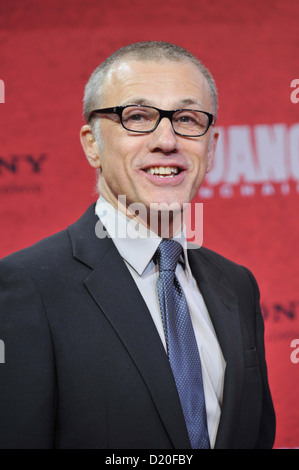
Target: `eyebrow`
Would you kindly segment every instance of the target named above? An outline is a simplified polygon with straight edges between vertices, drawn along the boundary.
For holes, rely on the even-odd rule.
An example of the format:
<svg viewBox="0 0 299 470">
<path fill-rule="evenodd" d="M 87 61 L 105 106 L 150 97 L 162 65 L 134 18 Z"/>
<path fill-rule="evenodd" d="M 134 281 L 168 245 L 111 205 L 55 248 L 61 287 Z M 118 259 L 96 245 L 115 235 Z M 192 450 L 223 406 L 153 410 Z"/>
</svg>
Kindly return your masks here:
<svg viewBox="0 0 299 470">
<path fill-rule="evenodd" d="M 185 106 L 194 105 L 202 108 L 203 106 L 201 102 L 197 100 L 190 98 L 186 98 L 179 102 L 180 104 L 180 106 Z"/>
<path fill-rule="evenodd" d="M 136 97 L 132 99 L 132 98 L 126 100 L 121 104 L 124 105 L 134 105 L 134 104 L 138 105 L 142 105 L 151 106 L 152 105 L 150 101 L 145 98 L 140 97 Z"/>
<path fill-rule="evenodd" d="M 186 98 L 177 102 L 177 106 L 175 106 L 175 109 L 180 109 L 186 106 L 194 105 L 197 109 L 201 109 L 204 110 L 203 104 L 199 102 L 199 101 L 192 98 Z M 132 105 L 136 104 L 137 105 L 154 106 L 151 101 L 145 98 L 141 97 L 134 97 L 136 98 L 131 98 L 123 102 L 122 105 Z"/>
</svg>

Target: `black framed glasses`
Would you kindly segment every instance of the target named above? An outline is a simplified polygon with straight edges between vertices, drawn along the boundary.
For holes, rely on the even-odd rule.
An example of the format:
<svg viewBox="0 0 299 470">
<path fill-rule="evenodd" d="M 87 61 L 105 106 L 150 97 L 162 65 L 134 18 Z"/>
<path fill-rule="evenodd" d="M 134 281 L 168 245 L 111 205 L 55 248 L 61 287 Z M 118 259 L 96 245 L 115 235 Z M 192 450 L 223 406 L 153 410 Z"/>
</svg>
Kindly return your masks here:
<svg viewBox="0 0 299 470">
<path fill-rule="evenodd" d="M 178 135 L 188 137 L 199 137 L 204 135 L 212 124 L 214 119 L 213 115 L 207 112 L 198 110 L 190 109 L 164 110 L 155 107 L 143 105 L 133 105 L 119 106 L 94 110 L 90 113 L 88 121 L 97 114 L 117 114 L 123 127 L 129 131 L 139 133 L 148 133 L 152 132 L 156 129 L 163 118 L 168 118 L 172 125 L 174 132 Z"/>
</svg>

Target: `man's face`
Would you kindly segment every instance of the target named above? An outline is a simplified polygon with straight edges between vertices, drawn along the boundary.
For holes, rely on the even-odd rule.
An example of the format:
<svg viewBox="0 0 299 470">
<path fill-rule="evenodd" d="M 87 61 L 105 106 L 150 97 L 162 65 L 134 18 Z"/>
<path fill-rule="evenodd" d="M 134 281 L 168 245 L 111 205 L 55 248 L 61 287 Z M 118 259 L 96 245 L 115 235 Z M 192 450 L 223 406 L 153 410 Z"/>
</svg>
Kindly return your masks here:
<svg viewBox="0 0 299 470">
<path fill-rule="evenodd" d="M 213 159 L 218 135 L 213 136 L 211 128 L 203 137 L 185 137 L 174 134 L 170 120 L 164 117 L 154 132 L 146 134 L 136 134 L 123 128 L 117 115 L 110 115 L 96 120 L 95 125 L 100 125 L 101 143 L 99 153 L 99 190 L 106 200 L 117 207 L 118 195 L 125 195 L 127 204 L 138 202 L 149 208 L 151 203 L 179 203 L 181 207 L 192 200 L 201 185 Z M 209 88 L 205 78 L 193 64 L 186 62 L 176 62 L 165 60 L 157 62 L 153 61 L 143 62 L 132 60 L 118 62 L 110 71 L 105 83 L 101 108 L 132 104 L 144 104 L 167 110 L 183 108 L 197 109 L 213 113 Z M 150 173 L 150 169 L 163 167 L 177 172 L 176 176 L 160 176 Z"/>
</svg>

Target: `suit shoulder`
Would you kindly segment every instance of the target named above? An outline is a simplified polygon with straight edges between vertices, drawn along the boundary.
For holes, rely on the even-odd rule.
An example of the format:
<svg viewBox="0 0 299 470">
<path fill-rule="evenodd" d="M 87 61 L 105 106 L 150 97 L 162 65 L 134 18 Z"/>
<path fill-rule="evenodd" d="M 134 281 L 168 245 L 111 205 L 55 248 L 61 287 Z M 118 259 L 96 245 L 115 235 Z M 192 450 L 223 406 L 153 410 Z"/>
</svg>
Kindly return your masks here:
<svg viewBox="0 0 299 470">
<path fill-rule="evenodd" d="M 39 241 L 31 246 L 15 252 L 0 260 L 0 270 L 7 268 L 29 269 L 36 267 L 40 267 L 45 263 L 57 263 L 60 259 L 60 263 L 67 254 L 71 255 L 71 248 L 68 233 L 67 235 L 67 230 L 63 230 L 63 231 L 56 233 Z"/>
<path fill-rule="evenodd" d="M 54 285 L 58 285 L 73 276 L 75 259 L 73 253 L 73 247 L 71 239 L 71 232 L 75 238 L 84 238 L 86 234 L 92 231 L 92 224 L 94 221 L 94 204 L 87 209 L 87 210 L 79 219 L 67 228 L 40 241 L 29 247 L 16 252 L 0 260 L 0 281 L 10 278 L 15 279 L 22 279 L 29 276 L 37 286 L 49 287 Z"/>
<path fill-rule="evenodd" d="M 205 247 L 200 247 L 197 251 L 199 255 L 200 256 L 207 262 L 212 263 L 216 265 L 220 268 L 225 270 L 228 269 L 235 269 L 237 270 L 245 268 L 243 266 L 231 260 L 216 252 Z"/>
<path fill-rule="evenodd" d="M 200 260 L 201 264 L 206 266 L 210 272 L 214 273 L 217 276 L 219 272 L 223 274 L 235 285 L 250 285 L 254 287 L 254 289 L 258 289 L 257 283 L 255 278 L 251 271 L 246 267 L 231 260 L 216 252 L 205 247 L 199 247 L 195 250 L 190 251 L 195 252 L 195 255 L 199 261 Z"/>
</svg>

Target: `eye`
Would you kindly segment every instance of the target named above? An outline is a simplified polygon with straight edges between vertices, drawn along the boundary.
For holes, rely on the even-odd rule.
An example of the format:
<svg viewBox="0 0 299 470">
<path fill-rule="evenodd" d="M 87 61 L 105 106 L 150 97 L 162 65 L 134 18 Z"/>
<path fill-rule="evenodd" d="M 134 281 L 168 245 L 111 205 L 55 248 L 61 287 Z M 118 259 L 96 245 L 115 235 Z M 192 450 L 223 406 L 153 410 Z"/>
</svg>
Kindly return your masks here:
<svg viewBox="0 0 299 470">
<path fill-rule="evenodd" d="M 139 112 L 134 112 L 136 113 L 132 113 L 127 116 L 127 119 L 132 121 L 139 122 L 143 120 L 148 118 L 145 113 Z"/>
<path fill-rule="evenodd" d="M 126 108 L 123 114 L 123 121 L 126 123 L 142 123 L 152 119 L 151 115 L 150 110 L 149 110 L 145 108 L 139 108 L 130 107 Z"/>
<path fill-rule="evenodd" d="M 198 116 L 195 114 L 191 112 L 182 112 L 175 116 L 175 120 L 179 123 L 185 124 L 196 123 L 198 122 Z"/>
<path fill-rule="evenodd" d="M 193 120 L 192 119 L 191 117 L 186 115 L 183 115 L 179 117 L 178 121 L 183 123 L 187 123 L 191 121 L 189 120 Z"/>
<path fill-rule="evenodd" d="M 203 113 L 199 111 L 194 110 L 190 110 L 184 109 L 186 110 L 181 110 L 175 113 L 173 121 L 176 126 L 180 126 L 183 128 L 193 129 L 202 132 L 202 128 L 205 128 L 208 124 L 208 120 L 207 116 Z"/>
<path fill-rule="evenodd" d="M 134 126 L 139 125 L 139 126 L 152 124 L 159 117 L 159 113 L 155 109 L 150 107 L 134 106 L 128 106 L 124 111 L 122 116 L 124 124 L 129 126 L 133 124 Z"/>
</svg>

